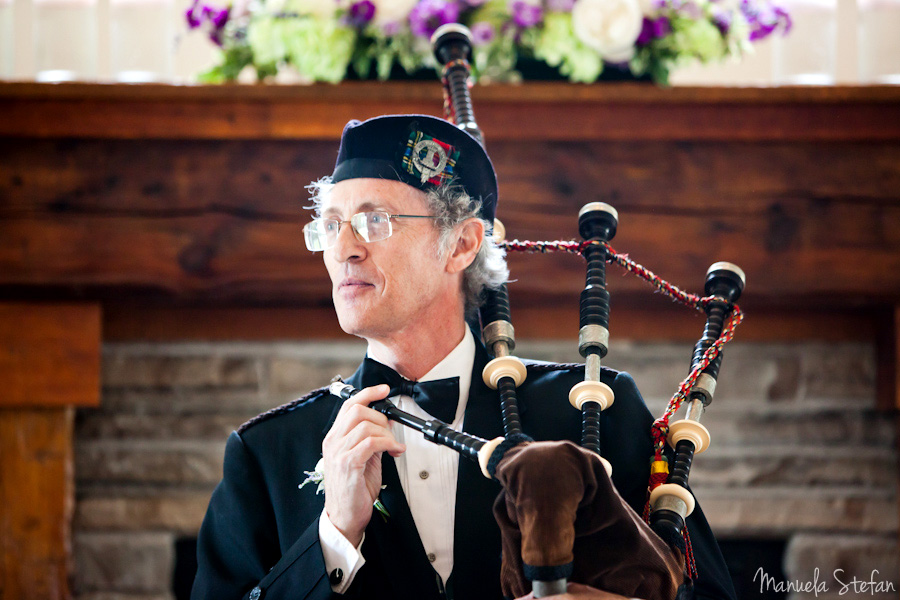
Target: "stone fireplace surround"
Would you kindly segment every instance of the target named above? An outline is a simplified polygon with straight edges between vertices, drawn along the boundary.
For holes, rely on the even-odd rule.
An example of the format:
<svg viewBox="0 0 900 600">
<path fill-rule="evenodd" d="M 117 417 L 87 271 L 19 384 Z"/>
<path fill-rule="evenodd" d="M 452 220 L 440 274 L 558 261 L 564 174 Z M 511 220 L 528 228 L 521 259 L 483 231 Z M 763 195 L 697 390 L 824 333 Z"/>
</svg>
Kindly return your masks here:
<svg viewBox="0 0 900 600">
<path fill-rule="evenodd" d="M 860 343 L 736 343 L 728 347 L 715 402 L 704 419 L 713 436 L 712 449 L 696 459 L 691 484 L 721 541 L 758 540 L 765 543 L 742 558 L 751 571 L 764 560 L 768 542 L 784 543 L 783 578 L 794 581 L 826 580 L 829 592 L 788 595 L 792 598 L 899 598 L 897 456 L 893 415 L 876 411 L 874 348 Z M 312 342 L 285 343 L 107 343 L 103 348 L 103 400 L 99 409 L 81 409 L 76 416 L 76 490 L 73 591 L 78 600 L 171 600 L 177 542 L 195 537 L 211 492 L 220 477 L 225 437 L 244 420 L 327 382 L 334 374 L 350 375 L 365 350 L 360 342 Z M 632 373 L 654 415 L 660 414 L 673 389 L 687 371 L 691 348 L 682 344 L 614 342 L 605 364 Z M 571 342 L 525 341 L 518 344 L 518 356 L 561 361 L 580 361 Z M 892 582 L 893 592 L 839 595 L 840 585 L 831 577 L 837 568 L 844 583 L 850 580 Z M 764 598 L 762 586 L 759 579 L 743 592 L 742 598 Z M 298 482 L 308 466 L 298 464 Z"/>
</svg>

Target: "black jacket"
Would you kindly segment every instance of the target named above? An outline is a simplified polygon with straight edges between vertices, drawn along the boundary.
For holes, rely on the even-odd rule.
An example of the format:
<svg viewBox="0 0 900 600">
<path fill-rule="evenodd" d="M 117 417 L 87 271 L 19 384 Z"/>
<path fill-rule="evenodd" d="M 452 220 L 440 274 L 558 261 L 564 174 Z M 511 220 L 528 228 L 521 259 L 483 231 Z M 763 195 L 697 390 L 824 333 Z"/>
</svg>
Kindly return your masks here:
<svg viewBox="0 0 900 600">
<path fill-rule="evenodd" d="M 337 415 L 340 400 L 322 389 L 252 420 L 228 438 L 223 479 L 214 492 L 198 540 L 198 570 L 192 593 L 192 600 L 322 599 L 332 597 L 318 536 L 318 519 L 325 501 L 311 485 L 298 489 L 306 470 L 312 470 L 321 456 L 322 441 Z M 367 528 L 362 553 L 366 560 L 346 595 L 368 599 L 439 600 L 437 577 L 420 542 L 392 458 L 384 453 L 382 501 L 391 515 L 387 520 L 375 511 Z M 460 458 L 457 496 L 453 571 L 449 585 L 456 600 L 502 599 L 499 583 L 500 533 L 492 515 L 492 504 L 499 492 L 498 482 L 484 478 L 475 462 Z M 603 368 L 601 379 L 615 390 L 615 403 L 601 415 L 601 452 L 613 466 L 613 480 L 622 497 L 639 513 L 644 506 L 652 448 L 650 430 L 652 419 L 630 375 Z M 528 376 L 518 392 L 523 431 L 537 440 L 580 440 L 581 416 L 568 402 L 568 390 L 583 377 L 583 369 L 554 369 L 546 365 L 529 364 Z M 697 599 L 734 599 L 734 591 L 717 544 L 698 505 L 687 521 L 699 573 L 695 588 Z M 482 383 L 481 372 L 490 357 L 478 342 L 463 430 L 489 440 L 503 434 L 498 394 Z M 358 372 L 347 381 L 358 386 Z"/>
</svg>

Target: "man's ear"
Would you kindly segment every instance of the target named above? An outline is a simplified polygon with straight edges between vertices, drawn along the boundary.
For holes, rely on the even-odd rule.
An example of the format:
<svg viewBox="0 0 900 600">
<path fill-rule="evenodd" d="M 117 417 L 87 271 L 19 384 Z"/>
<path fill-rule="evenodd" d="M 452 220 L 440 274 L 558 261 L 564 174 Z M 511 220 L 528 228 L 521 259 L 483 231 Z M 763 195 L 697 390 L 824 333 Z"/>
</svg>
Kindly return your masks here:
<svg viewBox="0 0 900 600">
<path fill-rule="evenodd" d="M 447 272 L 456 273 L 465 270 L 474 260 L 483 242 L 485 230 L 484 222 L 476 218 L 471 218 L 458 226 L 456 239 L 447 258 Z"/>
</svg>

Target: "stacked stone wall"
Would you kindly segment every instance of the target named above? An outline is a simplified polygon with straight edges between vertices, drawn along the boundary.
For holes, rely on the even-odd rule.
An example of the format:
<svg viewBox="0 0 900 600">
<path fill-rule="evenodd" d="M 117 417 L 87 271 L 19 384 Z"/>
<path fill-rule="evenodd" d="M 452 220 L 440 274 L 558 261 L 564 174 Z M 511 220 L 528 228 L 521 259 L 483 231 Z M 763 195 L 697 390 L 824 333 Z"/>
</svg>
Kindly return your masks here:
<svg viewBox="0 0 900 600">
<path fill-rule="evenodd" d="M 712 449 L 698 457 L 690 480 L 719 539 L 777 539 L 786 542 L 783 580 L 767 583 L 768 587 L 795 582 L 826 581 L 829 590 L 788 594 L 792 598 L 899 598 L 896 416 L 876 410 L 874 349 L 866 344 L 753 344 L 736 342 L 728 348 L 714 404 L 703 418 L 713 435 Z M 104 347 L 102 408 L 79 411 L 76 426 L 76 491 L 73 589 L 80 600 L 171 600 L 176 540 L 196 536 L 211 492 L 219 478 L 226 436 L 246 419 L 326 383 L 336 374 L 350 375 L 364 353 L 364 345 L 351 342 L 274 343 L 108 344 Z M 614 343 L 604 364 L 632 373 L 653 413 L 658 415 L 687 369 L 691 349 L 682 344 Z M 561 361 L 580 361 L 571 343 L 522 341 L 516 351 L 520 356 Z M 888 592 L 871 589 L 859 596 L 840 586 L 833 573 L 845 584 L 853 579 L 892 583 Z"/>
</svg>

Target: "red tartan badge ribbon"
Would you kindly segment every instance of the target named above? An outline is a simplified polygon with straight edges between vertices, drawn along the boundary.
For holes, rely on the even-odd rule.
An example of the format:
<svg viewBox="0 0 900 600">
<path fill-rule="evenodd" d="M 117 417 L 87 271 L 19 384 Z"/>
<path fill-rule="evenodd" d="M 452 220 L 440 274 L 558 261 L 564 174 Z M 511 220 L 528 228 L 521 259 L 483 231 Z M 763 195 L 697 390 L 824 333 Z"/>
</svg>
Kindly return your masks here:
<svg viewBox="0 0 900 600">
<path fill-rule="evenodd" d="M 460 152 L 454 147 L 419 131 L 413 131 L 409 137 L 402 160 L 403 167 L 409 174 L 419 177 L 422 183 L 427 182 L 438 185 L 452 178 L 455 173 L 455 168 Z"/>
</svg>

